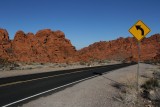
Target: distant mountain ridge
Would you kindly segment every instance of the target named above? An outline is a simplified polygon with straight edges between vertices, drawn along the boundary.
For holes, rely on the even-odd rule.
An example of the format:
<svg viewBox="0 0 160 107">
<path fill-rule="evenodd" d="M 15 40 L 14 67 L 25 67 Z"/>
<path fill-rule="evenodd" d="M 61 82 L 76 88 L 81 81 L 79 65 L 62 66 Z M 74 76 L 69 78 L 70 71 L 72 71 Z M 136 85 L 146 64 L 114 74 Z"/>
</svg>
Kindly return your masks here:
<svg viewBox="0 0 160 107">
<path fill-rule="evenodd" d="M 0 58 L 5 59 L 12 62 L 44 62 L 42 63 L 49 62 L 57 63 L 74 62 L 78 62 L 83 61 L 88 62 L 98 60 L 110 60 L 131 61 L 137 61 L 138 57 L 138 53 L 137 42 L 134 37 L 123 38 L 121 37 L 115 40 L 109 41 L 102 41 L 94 43 L 80 50 L 76 50 L 69 40 L 65 38 L 65 34 L 61 31 L 53 31 L 49 29 L 46 29 L 38 31 L 35 35 L 32 33 L 28 33 L 26 34 L 22 31 L 17 31 L 13 40 L 10 40 L 8 34 L 7 30 L 3 29 L 0 29 Z M 157 34 L 153 35 L 148 38 L 143 39 L 141 43 L 141 61 L 156 61 L 156 62 L 160 61 L 160 34 Z"/>
</svg>

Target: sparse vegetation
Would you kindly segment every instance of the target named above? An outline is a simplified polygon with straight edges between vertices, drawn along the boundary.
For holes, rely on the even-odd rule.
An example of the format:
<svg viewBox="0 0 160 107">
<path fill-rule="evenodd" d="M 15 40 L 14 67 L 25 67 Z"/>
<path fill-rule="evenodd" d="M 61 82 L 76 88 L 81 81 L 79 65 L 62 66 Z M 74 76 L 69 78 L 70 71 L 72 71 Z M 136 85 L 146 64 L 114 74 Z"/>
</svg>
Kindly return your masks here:
<svg viewBox="0 0 160 107">
<path fill-rule="evenodd" d="M 108 60 L 99 60 L 99 63 L 110 63 L 110 61 Z"/>
<path fill-rule="evenodd" d="M 116 88 L 118 90 L 117 94 L 112 98 L 123 103 L 128 107 L 128 106 L 135 107 L 136 107 L 136 94 L 137 96 L 136 91 L 135 82 L 136 84 L 135 76 L 131 75 L 133 76 L 126 77 L 128 78 L 125 80 L 123 80 L 119 83 L 113 83 L 112 86 Z"/>
<path fill-rule="evenodd" d="M 122 84 L 114 82 L 114 83 L 111 84 L 111 86 L 112 86 L 119 90 L 120 92 L 125 93 L 126 93 L 127 89 L 126 91 L 126 86 Z"/>
<path fill-rule="evenodd" d="M 160 103 L 160 74 L 159 70 L 155 71 L 156 70 L 152 70 L 153 72 L 153 77 L 148 79 L 145 83 L 140 86 L 143 88 L 142 97 L 150 101 L 154 107 L 159 107 Z"/>
<path fill-rule="evenodd" d="M 0 58 L 0 63 L 1 65 L 5 65 L 6 64 L 10 62 L 6 59 L 4 59 Z"/>
<path fill-rule="evenodd" d="M 155 87 L 159 87 L 160 86 L 158 80 L 153 78 L 150 79 L 144 83 L 141 87 L 147 90 L 154 89 Z"/>
<path fill-rule="evenodd" d="M 0 70 L 13 70 L 17 68 L 18 67 L 20 66 L 17 64 L 18 63 L 8 61 L 8 59 L 4 59 L 0 58 Z"/>
<path fill-rule="evenodd" d="M 160 67 L 159 69 L 158 67 L 159 71 L 154 71 L 153 74 L 154 78 L 160 80 Z"/>
<path fill-rule="evenodd" d="M 81 60 L 79 64 L 82 65 L 86 65 L 86 62 L 82 61 Z"/>
</svg>

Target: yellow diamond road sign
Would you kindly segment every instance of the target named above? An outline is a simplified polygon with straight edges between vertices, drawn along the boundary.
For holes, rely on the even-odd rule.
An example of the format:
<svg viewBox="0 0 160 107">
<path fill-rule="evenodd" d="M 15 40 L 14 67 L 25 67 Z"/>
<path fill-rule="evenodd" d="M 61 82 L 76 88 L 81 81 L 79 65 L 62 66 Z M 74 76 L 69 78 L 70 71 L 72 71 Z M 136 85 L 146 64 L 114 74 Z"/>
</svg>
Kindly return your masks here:
<svg viewBox="0 0 160 107">
<path fill-rule="evenodd" d="M 140 20 L 128 30 L 130 31 L 129 32 L 139 41 L 141 41 L 151 30 Z"/>
</svg>

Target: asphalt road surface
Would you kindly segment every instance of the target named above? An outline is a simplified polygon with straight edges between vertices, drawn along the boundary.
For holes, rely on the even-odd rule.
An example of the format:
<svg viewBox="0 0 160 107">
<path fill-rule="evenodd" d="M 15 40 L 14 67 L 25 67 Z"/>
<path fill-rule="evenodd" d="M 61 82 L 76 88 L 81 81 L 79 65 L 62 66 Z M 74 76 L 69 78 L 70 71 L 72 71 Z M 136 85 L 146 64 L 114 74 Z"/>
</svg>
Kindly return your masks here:
<svg viewBox="0 0 160 107">
<path fill-rule="evenodd" d="M 46 93 L 50 93 L 64 88 L 68 86 L 70 86 L 82 81 L 101 75 L 110 71 L 124 67 L 131 66 L 129 65 L 133 65 L 136 63 L 122 63 L 124 64 L 119 64 L 111 65 L 96 67 L 92 67 L 77 69 L 68 70 L 56 71 L 52 72 L 35 74 L 19 76 L 4 78 L 0 78 L 0 107 L 15 107 L 19 105 L 24 103 L 24 102 L 32 100 L 41 96 L 46 95 Z"/>
</svg>

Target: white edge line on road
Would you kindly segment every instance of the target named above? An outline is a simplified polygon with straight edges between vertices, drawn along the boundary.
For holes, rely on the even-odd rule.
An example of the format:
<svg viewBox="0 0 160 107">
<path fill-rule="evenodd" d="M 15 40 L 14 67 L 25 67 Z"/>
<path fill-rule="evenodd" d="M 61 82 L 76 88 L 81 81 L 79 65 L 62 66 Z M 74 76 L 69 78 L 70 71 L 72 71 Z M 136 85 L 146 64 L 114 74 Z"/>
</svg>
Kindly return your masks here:
<svg viewBox="0 0 160 107">
<path fill-rule="evenodd" d="M 7 104 L 1 107 L 7 107 L 20 102 L 23 101 L 24 101 L 31 98 L 44 94 L 58 89 L 71 85 L 75 83 L 76 83 L 86 80 L 90 79 L 94 77 L 97 77 L 99 75 L 96 75 L 86 78 L 73 82 L 60 86 L 46 91 L 33 95 L 20 100 Z"/>
</svg>

